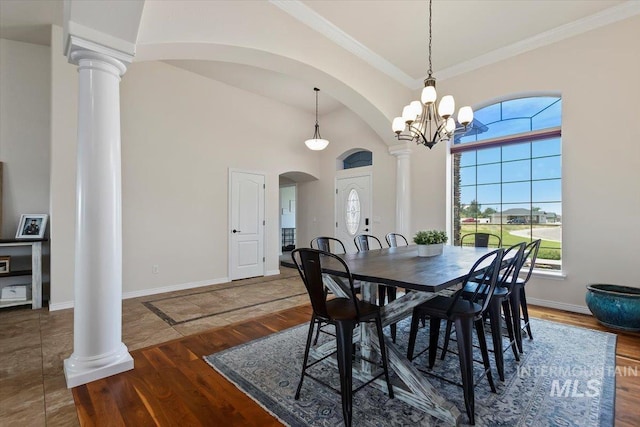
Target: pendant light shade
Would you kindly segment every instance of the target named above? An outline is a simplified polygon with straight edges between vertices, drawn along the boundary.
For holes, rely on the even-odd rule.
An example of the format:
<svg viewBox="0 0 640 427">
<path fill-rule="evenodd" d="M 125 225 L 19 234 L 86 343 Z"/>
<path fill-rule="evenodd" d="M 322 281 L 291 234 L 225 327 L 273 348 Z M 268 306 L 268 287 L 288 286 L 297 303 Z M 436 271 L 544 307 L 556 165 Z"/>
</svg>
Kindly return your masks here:
<svg viewBox="0 0 640 427">
<path fill-rule="evenodd" d="M 313 138 L 305 141 L 305 145 L 310 149 L 315 151 L 319 151 L 324 149 L 328 146 L 329 142 L 328 140 L 322 138 L 320 134 L 318 119 L 318 93 L 321 89 L 315 88 L 314 89 L 316 96 L 316 115 L 315 128 Z"/>
</svg>

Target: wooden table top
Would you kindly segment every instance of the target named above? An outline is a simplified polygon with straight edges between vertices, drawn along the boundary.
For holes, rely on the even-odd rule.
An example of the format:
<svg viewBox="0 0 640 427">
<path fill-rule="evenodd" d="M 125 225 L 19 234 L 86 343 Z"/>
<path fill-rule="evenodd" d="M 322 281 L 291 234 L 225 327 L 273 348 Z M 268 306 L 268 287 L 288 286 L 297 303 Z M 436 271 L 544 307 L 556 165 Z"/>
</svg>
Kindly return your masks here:
<svg viewBox="0 0 640 427">
<path fill-rule="evenodd" d="M 470 269 L 479 258 L 493 249 L 469 247 L 451 246 L 445 245 L 443 254 L 431 257 L 418 257 L 416 244 L 402 247 L 373 250 L 351 254 L 340 255 L 348 265 L 354 279 L 364 281 L 378 283 L 420 291 L 437 292 L 461 282 L 467 275 Z M 341 269 L 338 262 L 330 260 L 324 265 L 328 273 L 339 274 Z M 332 271 L 332 265 L 336 265 L 336 270 Z M 290 266 L 295 267 L 291 261 Z"/>
</svg>

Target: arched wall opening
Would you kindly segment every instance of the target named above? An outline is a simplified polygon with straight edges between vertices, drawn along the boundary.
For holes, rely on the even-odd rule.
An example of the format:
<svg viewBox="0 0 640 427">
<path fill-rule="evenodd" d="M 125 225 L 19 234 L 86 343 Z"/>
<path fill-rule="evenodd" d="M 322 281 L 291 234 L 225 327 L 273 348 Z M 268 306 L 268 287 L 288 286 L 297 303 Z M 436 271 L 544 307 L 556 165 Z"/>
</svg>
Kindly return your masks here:
<svg viewBox="0 0 640 427">
<path fill-rule="evenodd" d="M 307 213 L 303 210 L 297 210 L 298 198 L 299 184 L 319 180 L 316 177 L 307 173 L 298 171 L 290 171 L 279 174 L 279 195 L 280 241 L 280 256 L 289 256 L 290 252 L 297 247 L 307 247 L 306 243 L 298 240 L 298 224 L 303 224 L 308 222 Z"/>
</svg>

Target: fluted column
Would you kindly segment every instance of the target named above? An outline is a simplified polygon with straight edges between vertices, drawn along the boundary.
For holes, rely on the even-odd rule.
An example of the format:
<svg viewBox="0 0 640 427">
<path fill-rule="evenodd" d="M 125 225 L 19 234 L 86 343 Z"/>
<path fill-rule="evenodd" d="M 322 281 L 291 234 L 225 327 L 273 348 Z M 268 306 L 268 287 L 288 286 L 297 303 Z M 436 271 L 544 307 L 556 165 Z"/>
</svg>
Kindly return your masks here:
<svg viewBox="0 0 640 427">
<path fill-rule="evenodd" d="M 411 224 L 411 179 L 410 158 L 411 150 L 408 143 L 389 147 L 389 152 L 397 158 L 396 173 L 396 232 L 401 233 L 410 240 L 412 235 Z"/>
<path fill-rule="evenodd" d="M 65 377 L 69 388 L 125 371 L 133 368 L 133 360 L 122 340 L 122 230 L 121 207 L 121 153 L 120 130 L 119 87 L 120 77 L 126 72 L 126 66 L 121 54 L 91 43 L 83 43 L 73 40 L 69 50 L 69 61 L 78 65 L 79 79 L 77 171 L 76 186 L 76 207 L 77 211 L 74 289 L 74 347 L 72 355 L 64 361 Z"/>
</svg>

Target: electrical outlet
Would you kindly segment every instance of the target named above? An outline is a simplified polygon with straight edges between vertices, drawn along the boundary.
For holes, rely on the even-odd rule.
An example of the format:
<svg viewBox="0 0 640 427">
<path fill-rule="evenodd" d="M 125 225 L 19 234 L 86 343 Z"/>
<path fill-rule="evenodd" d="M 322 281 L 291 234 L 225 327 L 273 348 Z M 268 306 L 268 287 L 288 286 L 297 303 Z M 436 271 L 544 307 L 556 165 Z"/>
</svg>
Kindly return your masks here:
<svg viewBox="0 0 640 427">
<path fill-rule="evenodd" d="M 152 273 L 154 274 L 158 274 L 159 272 L 159 266 L 158 264 L 154 264 L 153 266 L 152 264 Z"/>
</svg>

